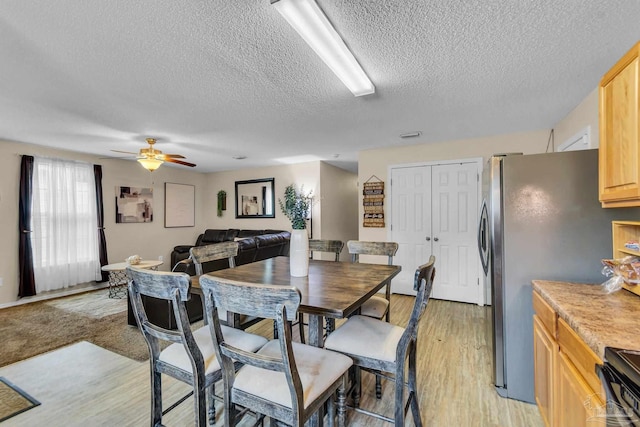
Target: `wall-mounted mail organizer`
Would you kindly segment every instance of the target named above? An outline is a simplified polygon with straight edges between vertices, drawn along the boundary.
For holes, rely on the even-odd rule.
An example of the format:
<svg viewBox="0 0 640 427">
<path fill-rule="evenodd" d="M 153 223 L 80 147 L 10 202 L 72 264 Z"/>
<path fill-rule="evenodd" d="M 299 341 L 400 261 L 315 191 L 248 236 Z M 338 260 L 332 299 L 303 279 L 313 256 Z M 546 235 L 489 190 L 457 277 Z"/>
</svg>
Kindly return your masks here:
<svg viewBox="0 0 640 427">
<path fill-rule="evenodd" d="M 363 227 L 385 227 L 384 218 L 384 182 L 382 181 L 374 175 L 363 184 L 363 206 L 364 210 L 363 223 Z"/>
</svg>

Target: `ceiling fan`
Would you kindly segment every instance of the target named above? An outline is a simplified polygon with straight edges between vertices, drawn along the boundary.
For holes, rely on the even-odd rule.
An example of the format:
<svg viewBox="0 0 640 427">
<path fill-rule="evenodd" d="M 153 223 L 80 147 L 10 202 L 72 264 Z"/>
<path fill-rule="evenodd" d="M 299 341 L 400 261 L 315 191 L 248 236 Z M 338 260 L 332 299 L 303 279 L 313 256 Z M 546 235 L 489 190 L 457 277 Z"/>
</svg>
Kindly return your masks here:
<svg viewBox="0 0 640 427">
<path fill-rule="evenodd" d="M 185 157 L 179 154 L 165 154 L 161 151 L 154 148 L 154 144 L 156 143 L 156 139 L 152 138 L 145 138 L 150 147 L 140 149 L 139 153 L 135 153 L 117 150 L 112 150 L 110 151 L 121 153 L 136 155 L 137 157 L 137 161 L 146 169 L 152 172 L 162 165 L 165 162 L 180 164 L 185 166 L 194 167 L 197 165 L 177 159 L 184 159 Z"/>
</svg>

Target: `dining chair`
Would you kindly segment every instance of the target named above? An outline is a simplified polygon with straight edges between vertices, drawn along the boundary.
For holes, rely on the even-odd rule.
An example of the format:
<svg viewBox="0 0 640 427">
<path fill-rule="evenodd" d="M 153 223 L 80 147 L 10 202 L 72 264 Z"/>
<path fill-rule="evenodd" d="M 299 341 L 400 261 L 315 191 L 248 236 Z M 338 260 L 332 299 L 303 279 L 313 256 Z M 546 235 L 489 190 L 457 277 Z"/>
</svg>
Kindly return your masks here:
<svg viewBox="0 0 640 427">
<path fill-rule="evenodd" d="M 220 264 L 216 267 L 225 267 L 228 262 L 228 268 L 235 268 L 235 258 L 238 253 L 239 244 L 234 241 L 226 241 L 209 245 L 192 247 L 190 250 L 190 255 L 188 259 L 194 264 L 195 268 L 196 276 L 200 276 L 208 272 L 206 266 L 216 262 L 220 263 L 226 261 L 225 266 Z M 234 313 L 220 313 L 223 319 L 222 323 L 243 330 L 259 322 L 264 319 L 244 316 Z"/>
<path fill-rule="evenodd" d="M 416 357 L 419 322 L 427 306 L 435 275 L 435 257 L 432 255 L 427 263 L 417 267 L 414 278 L 414 289 L 417 293 L 409 321 L 404 328 L 384 321 L 361 315 L 352 316 L 339 328 L 326 338 L 325 349 L 341 352 L 354 360 L 355 374 L 353 383 L 354 395 L 354 410 L 393 423 L 397 426 L 404 426 L 404 420 L 410 407 L 415 425 L 422 426 L 417 393 L 417 376 Z M 394 418 L 359 408 L 361 380 L 361 370 L 366 370 L 395 381 Z M 407 400 L 404 399 L 405 386 L 408 390 Z M 404 367 L 408 358 L 408 367 Z M 408 380 L 405 384 L 405 375 Z"/>
<path fill-rule="evenodd" d="M 347 356 L 320 348 L 292 341 L 291 323 L 296 317 L 301 298 L 300 292 L 296 287 L 249 283 L 225 280 L 209 274 L 202 276 L 200 282 L 204 296 L 206 310 L 217 356 L 221 362 L 223 373 L 223 391 L 225 426 L 234 426 L 236 422 L 235 406 L 239 405 L 271 418 L 272 426 L 279 422 L 300 427 L 327 403 L 330 425 L 336 414 L 336 407 L 333 397 L 337 392 L 337 416 L 339 426 L 344 426 L 346 416 L 345 403 L 346 375 L 353 361 Z M 275 320 L 279 337 L 270 341 L 256 353 L 249 353 L 240 349 L 227 339 L 221 328 L 218 313 L 219 309 Z M 236 373 L 232 365 L 233 359 L 245 364 Z"/>
<path fill-rule="evenodd" d="M 190 278 L 186 273 L 160 272 L 127 267 L 129 295 L 138 326 L 148 347 L 150 355 L 151 387 L 151 427 L 162 426 L 162 416 L 188 398 L 191 393 L 180 399 L 163 412 L 161 374 L 165 374 L 193 386 L 196 426 L 205 426 L 207 418 L 206 391 L 209 390 L 209 421 L 212 425 L 215 421 L 214 384 L 222 378 L 219 360 L 216 356 L 209 328 L 204 326 L 194 331 L 191 330 L 185 303 L 189 298 Z M 142 294 L 171 302 L 177 325 L 177 330 L 168 330 L 149 321 L 142 300 Z M 222 325 L 220 331 L 229 343 L 248 352 L 256 351 L 267 342 L 266 338 Z M 166 348 L 161 351 L 161 342 L 171 342 Z"/>
<path fill-rule="evenodd" d="M 335 261 L 339 261 L 340 255 L 344 247 L 344 242 L 340 240 L 330 240 L 314 239 L 310 239 L 309 244 L 310 258 L 313 259 L 314 252 L 320 252 L 333 253 L 335 256 Z"/>
<path fill-rule="evenodd" d="M 367 255 L 386 256 L 388 265 L 392 265 L 394 257 L 398 249 L 398 244 L 395 242 L 374 242 L 350 240 L 347 243 L 348 250 L 351 255 L 352 262 L 359 262 L 359 255 Z M 374 295 L 361 306 L 360 313 L 362 315 L 380 319 L 384 318 L 388 323 L 390 319 L 390 302 L 391 284 L 390 281 L 385 284 L 385 297 Z"/>
<path fill-rule="evenodd" d="M 314 252 L 322 252 L 334 254 L 334 261 L 338 262 L 342 251 L 344 247 L 344 242 L 340 240 L 333 240 L 311 239 L 309 241 L 309 258 L 313 259 Z M 294 327 L 297 323 L 299 327 L 300 342 L 305 343 L 305 335 L 304 326 L 308 325 L 304 321 L 304 317 L 303 313 L 299 313 L 298 320 L 293 325 Z M 335 328 L 335 319 L 326 318 L 325 335 L 331 333 Z"/>
</svg>

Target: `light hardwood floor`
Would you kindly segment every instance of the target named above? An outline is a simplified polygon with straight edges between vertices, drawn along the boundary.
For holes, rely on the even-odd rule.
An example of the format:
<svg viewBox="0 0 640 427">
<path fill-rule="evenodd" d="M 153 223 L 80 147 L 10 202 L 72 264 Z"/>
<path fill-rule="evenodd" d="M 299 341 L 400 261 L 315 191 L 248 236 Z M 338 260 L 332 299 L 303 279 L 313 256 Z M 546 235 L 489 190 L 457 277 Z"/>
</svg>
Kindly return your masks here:
<svg viewBox="0 0 640 427">
<path fill-rule="evenodd" d="M 537 408 L 533 405 L 499 397 L 491 384 L 491 363 L 486 334 L 489 308 L 431 299 L 421 325 L 418 354 L 419 363 L 418 372 L 422 418 L 425 426 L 493 426 L 516 427 L 543 426 Z M 4 376 L 42 402 L 42 405 L 4 422 L 2 427 L 40 425 L 63 426 L 149 426 L 150 399 L 148 363 L 134 361 L 86 342 L 82 342 L 68 347 L 0 368 L 0 376 Z M 392 414 L 393 384 L 383 382 L 383 398 L 377 402 L 374 395 L 373 376 L 363 373 L 363 406 Z M 166 426 L 193 426 L 192 398 L 162 418 Z M 392 323 L 404 324 L 413 301 L 412 297 L 392 295 Z M 165 407 L 189 390 L 188 386 L 164 376 Z M 348 425 L 376 427 L 390 424 L 348 411 Z M 253 327 L 253 331 L 270 336 L 272 327 L 269 323 L 263 322 Z M 217 425 L 223 425 L 220 416 Z M 241 425 L 250 425 L 250 419 Z"/>
</svg>

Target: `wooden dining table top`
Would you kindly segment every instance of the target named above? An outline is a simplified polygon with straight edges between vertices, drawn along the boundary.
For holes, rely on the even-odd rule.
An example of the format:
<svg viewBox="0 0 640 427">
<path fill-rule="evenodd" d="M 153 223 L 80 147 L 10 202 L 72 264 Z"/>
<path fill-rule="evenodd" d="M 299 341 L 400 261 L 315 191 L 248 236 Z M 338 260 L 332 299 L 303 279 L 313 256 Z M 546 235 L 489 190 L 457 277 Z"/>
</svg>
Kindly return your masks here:
<svg viewBox="0 0 640 427">
<path fill-rule="evenodd" d="M 308 314 L 338 319 L 347 317 L 357 311 L 364 302 L 372 296 L 401 271 L 401 266 L 314 260 L 309 260 L 309 274 L 305 277 L 291 277 L 289 270 L 289 257 L 280 256 L 260 261 L 246 264 L 232 268 L 207 273 L 207 275 L 216 278 L 273 285 L 293 286 L 299 289 L 301 294 L 301 303 L 298 311 Z M 197 277 L 192 277 L 192 290 L 199 291 L 199 281 Z"/>
</svg>

